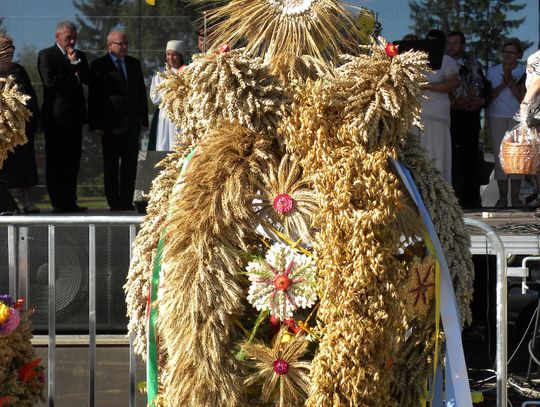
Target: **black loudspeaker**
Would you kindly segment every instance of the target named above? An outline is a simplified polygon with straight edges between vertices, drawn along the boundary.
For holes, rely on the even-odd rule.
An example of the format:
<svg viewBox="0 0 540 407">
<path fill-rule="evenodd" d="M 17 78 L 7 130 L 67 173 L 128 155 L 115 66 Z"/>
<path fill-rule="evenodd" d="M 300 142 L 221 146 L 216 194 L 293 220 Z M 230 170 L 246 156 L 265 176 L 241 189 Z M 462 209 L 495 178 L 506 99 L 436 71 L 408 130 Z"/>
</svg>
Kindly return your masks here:
<svg viewBox="0 0 540 407">
<path fill-rule="evenodd" d="M 56 226 L 55 231 L 55 251 L 56 273 L 55 283 L 56 323 L 57 332 L 67 334 L 88 332 L 89 256 L 89 245 L 88 226 Z M 96 225 L 96 317 L 98 334 L 123 334 L 127 332 L 127 324 L 125 298 L 123 290 L 130 262 L 129 226 L 120 226 Z M 17 240 L 16 257 L 19 272 L 23 266 L 27 268 L 28 276 L 27 280 L 28 294 L 26 302 L 29 307 L 33 307 L 35 311 L 32 317 L 33 329 L 38 333 L 47 333 L 48 326 L 48 226 L 29 226 L 25 235 L 20 229 Z M 0 293 L 7 293 L 9 288 L 7 256 L 8 247 L 6 226 L 0 229 Z M 19 293 L 23 298 L 26 293 Z"/>
<path fill-rule="evenodd" d="M 142 214 L 146 213 L 146 207 L 149 199 L 146 196 L 150 190 L 152 182 L 161 171 L 161 167 L 156 167 L 158 163 L 164 159 L 169 153 L 165 151 L 139 151 L 134 197 L 134 205 L 138 213 Z"/>
</svg>

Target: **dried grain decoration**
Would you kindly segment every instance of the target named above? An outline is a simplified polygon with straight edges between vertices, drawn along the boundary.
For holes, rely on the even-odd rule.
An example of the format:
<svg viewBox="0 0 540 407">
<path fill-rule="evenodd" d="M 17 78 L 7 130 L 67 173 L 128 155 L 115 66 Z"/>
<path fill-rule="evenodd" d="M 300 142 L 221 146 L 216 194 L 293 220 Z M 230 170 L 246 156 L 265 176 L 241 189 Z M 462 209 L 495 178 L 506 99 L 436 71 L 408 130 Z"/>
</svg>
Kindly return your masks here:
<svg viewBox="0 0 540 407">
<path fill-rule="evenodd" d="M 470 237 L 463 221 L 463 213 L 451 188 L 444 180 L 439 172 L 435 170 L 427 154 L 421 145 L 418 136 L 409 133 L 400 145 L 399 152 L 399 159 L 410 171 L 415 182 L 421 194 L 427 209 L 432 219 L 443 248 L 454 284 L 456 298 L 460 312 L 462 325 L 470 324 L 472 319 L 470 308 L 470 301 L 472 300 L 474 272 L 470 251 Z"/>
<path fill-rule="evenodd" d="M 393 150 L 383 147 L 377 151 L 368 151 L 360 146 L 353 148 L 342 148 L 331 154 L 332 162 L 316 168 L 320 175 L 314 176 L 314 183 L 321 198 L 321 215 L 316 218 L 321 228 L 315 248 L 319 254 L 320 288 L 323 294 L 317 316 L 322 324 L 322 338 L 319 349 L 312 363 L 312 388 L 307 405 L 314 406 L 339 405 L 372 406 L 386 406 L 397 405 L 389 391 L 393 378 L 393 372 L 388 367 L 389 360 L 396 358 L 399 342 L 403 335 L 406 324 L 403 304 L 398 295 L 401 265 L 395 255 L 400 244 L 400 237 L 395 230 L 397 213 L 391 209 L 399 204 L 401 197 L 398 181 L 388 166 L 387 157 Z M 355 185 L 355 179 L 363 186 Z"/>
<path fill-rule="evenodd" d="M 270 165 L 268 173 L 262 174 L 261 183 L 257 186 L 260 192 L 259 201 L 254 202 L 255 210 L 265 220 L 269 219 L 277 228 L 282 229 L 287 236 L 294 241 L 301 239 L 305 244 L 313 240 L 311 225 L 314 216 L 318 209 L 317 197 L 315 193 L 309 186 L 307 179 L 303 177 L 303 172 L 299 164 L 292 160 L 287 153 L 281 160 L 279 167 Z M 279 208 L 280 198 L 288 201 L 290 208 Z"/>
<path fill-rule="evenodd" d="M 288 136 L 287 144 L 296 155 L 303 158 L 309 153 L 316 138 L 317 132 L 309 132 L 301 137 L 294 137 L 294 130 L 309 126 L 314 119 L 326 131 L 338 135 L 343 134 L 346 138 L 352 135 L 352 139 L 336 140 L 336 143 L 354 143 L 366 145 L 368 149 L 384 145 L 395 145 L 408 129 L 419 122 L 420 102 L 422 95 L 419 84 L 425 81 L 425 73 L 428 69 L 426 54 L 417 52 L 409 52 L 389 58 L 381 47 L 377 46 L 366 47 L 370 54 L 355 57 L 343 56 L 347 63 L 334 71 L 335 78 L 330 77 L 308 85 L 305 92 L 301 92 L 296 98 L 293 108 L 298 104 L 318 105 L 318 110 L 303 111 L 303 116 L 296 112 L 287 118 L 284 133 Z M 338 133 L 338 128 L 348 126 L 349 132 Z M 305 136 L 309 138 L 308 142 L 304 141 Z"/>
<path fill-rule="evenodd" d="M 334 77 L 308 83 L 296 95 L 291 115 L 282 127 L 288 149 L 302 164 L 319 197 L 321 210 L 314 224 L 320 228 L 315 247 L 319 256 L 320 286 L 323 293 L 318 314 L 322 332 L 320 347 L 312 363 L 312 384 L 307 406 L 387 406 L 398 405 L 398 400 L 390 393 L 395 377 L 391 362 L 396 359 L 407 325 L 404 303 L 399 297 L 399 287 L 405 274 L 404 267 L 395 255 L 402 246 L 397 208 L 403 207 L 404 197 L 403 188 L 389 166 L 387 158 L 396 155 L 395 146 L 419 116 L 421 92 L 419 86 L 425 79 L 423 72 L 428 67 L 425 54 L 407 53 L 390 59 L 382 49 L 372 45 L 366 55 L 346 58 L 349 62 L 335 71 Z"/>
<path fill-rule="evenodd" d="M 126 295 L 127 315 L 129 319 L 128 326 L 128 334 L 135 334 L 134 345 L 134 352 L 146 360 L 147 328 L 146 314 L 147 303 L 150 287 L 153 267 L 157 252 L 157 247 L 161 233 L 166 223 L 169 202 L 173 187 L 179 175 L 184 160 L 185 152 L 177 151 L 170 154 L 156 166 L 164 168 L 153 181 L 149 194 L 149 200 L 147 208 L 147 214 L 133 243 L 132 259 L 124 289 Z"/>
<path fill-rule="evenodd" d="M 338 56 L 346 49 L 356 49 L 359 32 L 351 14 L 345 9 L 340 1 L 334 0 L 234 0 L 212 8 L 206 13 L 209 29 L 208 38 L 215 48 L 227 42 L 233 45 L 245 43 L 247 55 L 261 56 L 265 62 L 269 62 L 280 53 L 293 57 L 309 56 L 324 62 L 336 61 Z M 203 7 L 210 2 L 206 0 L 191 0 L 191 2 Z"/>
<path fill-rule="evenodd" d="M 238 273 L 242 270 L 243 262 L 236 249 L 247 249 L 246 244 L 253 238 L 258 219 L 252 210 L 252 198 L 261 173 L 267 172 L 267 166 L 274 158 L 275 141 L 260 133 L 254 133 L 243 127 L 224 124 L 206 135 L 200 155 L 192 159 L 191 165 L 187 170 L 180 198 L 175 200 L 167 226 L 166 241 L 163 257 L 168 272 L 158 305 L 159 312 L 157 328 L 169 357 L 162 380 L 164 384 L 163 398 L 166 405 L 207 406 L 239 406 L 244 402 L 241 376 L 231 350 L 234 338 L 233 319 L 242 315 L 244 295 Z"/>
<path fill-rule="evenodd" d="M 27 142 L 25 131 L 26 123 L 31 118 L 31 113 L 26 106 L 26 104 L 30 97 L 19 92 L 18 87 L 13 76 L 0 77 L 0 169 L 9 152 L 13 150 L 15 146 L 23 144 Z"/>
<path fill-rule="evenodd" d="M 410 333 L 400 345 L 399 351 L 393 363 L 392 369 L 394 376 L 394 380 L 391 386 L 391 393 L 398 402 L 399 407 L 414 407 L 418 406 L 418 401 L 425 397 L 425 386 L 427 378 L 431 376 L 433 372 L 433 357 L 435 349 L 435 327 L 434 320 L 435 306 L 433 305 L 428 311 L 425 318 L 416 318 L 408 321 L 411 328 Z M 441 331 L 439 334 L 439 355 L 443 355 L 444 336 Z"/>
<path fill-rule="evenodd" d="M 250 368 L 256 371 L 245 378 L 246 386 L 262 382 L 261 398 L 263 402 L 273 402 L 274 406 L 286 407 L 303 405 L 309 390 L 309 374 L 310 362 L 301 360 L 306 354 L 309 343 L 303 333 L 293 336 L 285 329 L 281 329 L 279 333 L 275 336 L 271 348 L 261 343 L 246 343 L 241 346 L 250 362 Z"/>
<path fill-rule="evenodd" d="M 265 132 L 275 135 L 277 123 L 282 116 L 282 110 L 289 104 L 282 85 L 269 71 L 268 66 L 263 64 L 261 58 L 252 58 L 245 55 L 243 49 L 226 52 L 199 54 L 193 56 L 193 62 L 187 67 L 176 73 L 171 71 L 164 74 L 165 78 L 156 89 L 164 94 L 161 107 L 172 122 L 182 129 L 181 142 L 190 145 L 202 138 L 209 131 L 216 128 L 218 122 L 223 120 L 243 126 L 254 132 Z"/>
<path fill-rule="evenodd" d="M 297 56 L 286 52 L 282 52 L 272 57 L 272 58 L 269 62 L 270 73 L 278 77 L 282 82 L 287 83 L 295 82 L 304 83 L 307 79 L 315 80 L 321 77 L 332 75 L 334 64 L 330 62 L 321 61 L 314 57 L 305 55 L 301 56 Z"/>
</svg>

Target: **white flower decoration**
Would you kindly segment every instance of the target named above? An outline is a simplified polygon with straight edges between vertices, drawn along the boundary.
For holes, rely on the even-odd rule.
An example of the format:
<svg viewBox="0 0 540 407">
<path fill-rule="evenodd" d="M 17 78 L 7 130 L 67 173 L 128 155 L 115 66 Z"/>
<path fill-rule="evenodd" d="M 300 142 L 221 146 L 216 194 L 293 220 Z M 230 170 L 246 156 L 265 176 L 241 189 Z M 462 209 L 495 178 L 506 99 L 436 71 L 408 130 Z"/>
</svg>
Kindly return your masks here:
<svg viewBox="0 0 540 407">
<path fill-rule="evenodd" d="M 316 287 L 317 281 L 317 271 L 315 261 L 311 258 L 282 243 L 276 243 L 267 252 L 265 260 L 258 260 L 250 262 L 246 267 L 248 277 L 251 283 L 247 299 L 258 311 L 267 309 L 275 316 L 281 320 L 286 320 L 293 317 L 294 312 L 299 308 L 311 308 L 317 299 Z"/>
<path fill-rule="evenodd" d="M 282 13 L 286 15 L 296 15 L 301 14 L 307 11 L 310 11 L 312 4 L 315 0 L 268 0 L 268 3 L 273 7 L 277 9 Z"/>
</svg>

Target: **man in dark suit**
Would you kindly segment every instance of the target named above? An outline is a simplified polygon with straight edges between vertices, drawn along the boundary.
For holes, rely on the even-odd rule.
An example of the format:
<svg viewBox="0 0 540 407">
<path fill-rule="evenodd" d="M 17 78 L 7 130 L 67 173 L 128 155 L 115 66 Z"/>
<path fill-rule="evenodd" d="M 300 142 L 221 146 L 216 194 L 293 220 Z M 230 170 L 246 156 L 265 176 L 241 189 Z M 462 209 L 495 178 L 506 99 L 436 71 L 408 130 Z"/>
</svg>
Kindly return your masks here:
<svg viewBox="0 0 540 407">
<path fill-rule="evenodd" d="M 95 131 L 102 139 L 104 163 L 104 180 L 106 197 L 111 210 L 135 210 L 132 203 L 135 183 L 140 132 L 148 128 L 148 112 L 146 88 L 139 60 L 127 55 L 129 45 L 123 32 L 114 31 L 109 34 L 107 39 L 109 52 L 91 63 L 91 81 L 89 95 L 89 114 L 90 130 Z"/>
<path fill-rule="evenodd" d="M 56 42 L 52 47 L 41 50 L 38 55 L 38 69 L 43 85 L 44 99 L 42 109 L 42 122 L 45 133 L 46 167 L 46 181 L 49 195 L 54 212 L 83 212 L 88 208 L 78 206 L 76 192 L 81 153 L 82 133 L 82 126 L 87 120 L 87 115 L 85 99 L 83 91 L 83 83 L 88 85 L 90 73 L 85 53 L 74 48 L 77 37 L 76 27 L 73 23 L 65 21 L 58 24 L 55 36 Z"/>
</svg>

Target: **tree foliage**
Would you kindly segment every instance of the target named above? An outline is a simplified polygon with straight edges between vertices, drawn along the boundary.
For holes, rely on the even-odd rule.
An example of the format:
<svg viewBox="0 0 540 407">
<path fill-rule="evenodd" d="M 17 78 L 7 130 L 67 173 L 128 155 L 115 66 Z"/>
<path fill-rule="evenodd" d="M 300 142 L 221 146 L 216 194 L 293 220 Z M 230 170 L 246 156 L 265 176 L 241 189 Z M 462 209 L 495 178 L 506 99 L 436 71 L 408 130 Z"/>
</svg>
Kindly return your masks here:
<svg viewBox="0 0 540 407">
<path fill-rule="evenodd" d="M 517 18 L 515 14 L 525 8 L 526 3 L 519 3 L 514 0 L 500 0 L 496 1 L 486 0 L 410 0 L 409 5 L 411 19 L 413 23 L 410 27 L 419 37 L 423 38 L 430 29 L 437 28 L 447 33 L 454 30 L 462 31 L 466 36 L 469 50 L 475 54 L 484 66 L 492 65 L 501 61 L 499 51 L 503 43 L 509 36 L 511 32 L 522 25 L 526 17 Z M 532 43 L 524 42 L 524 49 L 530 47 Z"/>
</svg>

